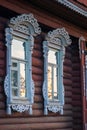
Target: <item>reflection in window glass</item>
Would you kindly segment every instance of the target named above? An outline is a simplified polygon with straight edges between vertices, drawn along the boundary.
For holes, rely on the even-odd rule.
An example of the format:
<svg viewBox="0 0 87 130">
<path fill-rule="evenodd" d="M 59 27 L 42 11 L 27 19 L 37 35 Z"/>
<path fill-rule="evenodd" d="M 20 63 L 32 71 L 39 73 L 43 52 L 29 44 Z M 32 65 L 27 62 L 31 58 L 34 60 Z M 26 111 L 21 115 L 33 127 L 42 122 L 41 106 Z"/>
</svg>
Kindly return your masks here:
<svg viewBox="0 0 87 130">
<path fill-rule="evenodd" d="M 12 91 L 12 96 L 15 97 L 25 97 L 26 95 L 25 79 L 25 64 L 21 62 L 14 59 L 13 59 L 12 63 L 13 67 L 12 65 L 11 75 L 11 79 Z"/>
<path fill-rule="evenodd" d="M 12 95 L 14 96 L 18 96 L 18 72 L 16 70 L 12 70 L 11 73 L 12 81 L 11 79 L 12 91 Z"/>
<path fill-rule="evenodd" d="M 52 63 L 56 65 L 56 57 L 55 53 L 57 53 L 53 50 L 49 50 L 48 55 L 48 63 Z"/>
<path fill-rule="evenodd" d="M 25 64 L 21 63 L 20 64 L 20 97 L 25 97 L 25 90 L 26 92 L 25 87 Z"/>
<path fill-rule="evenodd" d="M 12 42 L 12 62 L 11 75 L 11 79 L 12 93 L 13 98 L 17 97 L 18 98 L 26 97 L 26 91 L 25 78 L 25 74 L 26 76 L 25 72 L 25 68 L 26 64 L 25 59 L 25 53 L 23 43 L 22 41 L 19 41 L 15 39 L 13 39 Z"/>
<path fill-rule="evenodd" d="M 48 98 L 51 99 L 58 99 L 57 85 L 57 71 L 56 58 L 55 51 L 51 50 L 49 50 L 48 57 Z"/>
<path fill-rule="evenodd" d="M 12 42 L 12 57 L 24 59 L 24 51 L 23 42 L 15 39 L 13 39 Z"/>
<path fill-rule="evenodd" d="M 51 99 L 52 99 L 52 69 L 49 65 L 48 67 L 48 98 Z"/>
<path fill-rule="evenodd" d="M 54 99 L 58 99 L 57 96 L 58 98 L 57 93 L 58 95 L 57 90 L 57 68 L 55 66 L 53 72 L 54 70 L 53 74 L 54 73 L 53 77 L 54 75 L 53 80 L 54 78 Z"/>
</svg>

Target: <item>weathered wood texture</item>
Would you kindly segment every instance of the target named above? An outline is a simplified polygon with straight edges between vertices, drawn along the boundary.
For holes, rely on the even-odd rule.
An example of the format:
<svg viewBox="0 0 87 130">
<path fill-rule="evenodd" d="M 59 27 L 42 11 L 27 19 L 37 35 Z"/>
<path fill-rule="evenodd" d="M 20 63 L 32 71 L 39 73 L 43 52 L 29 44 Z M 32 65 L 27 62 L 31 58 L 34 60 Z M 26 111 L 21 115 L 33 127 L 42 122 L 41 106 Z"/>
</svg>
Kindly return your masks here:
<svg viewBox="0 0 87 130">
<path fill-rule="evenodd" d="M 81 105 L 80 101 L 81 97 L 81 93 L 80 88 L 78 82 L 79 84 L 79 68 L 75 69 L 75 65 L 78 66 L 79 66 L 79 64 L 77 52 L 76 50 L 78 47 L 75 48 L 75 49 L 72 47 L 71 46 L 67 47 L 66 52 L 64 63 L 64 82 L 65 94 L 65 98 L 64 113 L 65 114 L 61 115 L 57 113 L 55 114 L 51 112 L 46 116 L 44 116 L 44 108 L 42 92 L 43 78 L 43 67 L 44 63 L 43 58 L 43 53 L 42 44 L 43 38 L 41 35 L 35 38 L 35 43 L 33 51 L 32 68 L 33 72 L 33 78 L 35 85 L 35 92 L 33 108 L 33 114 L 31 117 L 28 113 L 28 112 L 21 113 L 13 112 L 12 115 L 7 115 L 6 112 L 6 98 L 4 92 L 4 85 L 3 81 L 1 82 L 0 83 L 0 130 L 16 130 L 14 129 L 21 130 L 65 130 L 72 130 L 74 124 L 75 127 L 81 123 Z M 4 78 L 6 69 L 5 70 L 6 64 L 6 59 L 5 57 L 6 53 L 5 49 L 6 50 L 4 43 L 5 43 L 4 35 L 5 23 L 3 19 L 2 18 L 2 22 L 0 22 L 0 55 L 0 76 Z M 78 71 L 78 73 L 75 74 L 77 75 L 74 75 L 76 71 Z M 73 65 L 73 72 L 72 69 L 72 63 Z M 80 129 L 79 129 L 77 130 L 82 130 Z M 76 58 L 77 55 L 77 60 Z M 74 89 L 71 88 L 73 87 Z M 75 88 L 75 93 L 74 91 Z M 77 104 L 78 101 L 78 106 Z M 72 54 L 73 52 L 73 56 Z"/>
<path fill-rule="evenodd" d="M 72 47 L 72 99 L 73 113 L 73 130 L 82 130 L 82 99 L 81 94 L 82 96 L 81 91 L 81 84 L 80 69 L 81 71 L 80 66 L 80 59 L 79 52 L 78 47 L 79 49 L 77 42 L 78 44 L 78 38 L 77 40 L 73 40 Z"/>
<path fill-rule="evenodd" d="M 6 23 L 6 19 L 2 19 L 0 16 L 0 115 L 1 117 L 4 113 L 5 115 L 5 100 L 6 100 L 4 92 L 4 82 L 5 74 L 6 68 L 5 70 L 6 66 L 6 54 L 5 39 L 5 32 L 4 34 Z"/>
</svg>

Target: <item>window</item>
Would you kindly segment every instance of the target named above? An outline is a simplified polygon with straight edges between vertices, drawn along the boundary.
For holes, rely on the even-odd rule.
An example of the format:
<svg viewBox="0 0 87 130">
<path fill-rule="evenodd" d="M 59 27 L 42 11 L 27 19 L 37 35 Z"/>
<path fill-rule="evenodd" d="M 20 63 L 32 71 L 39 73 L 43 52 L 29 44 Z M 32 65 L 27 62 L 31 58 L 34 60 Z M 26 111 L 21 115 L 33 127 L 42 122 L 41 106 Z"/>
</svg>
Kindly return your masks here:
<svg viewBox="0 0 87 130">
<path fill-rule="evenodd" d="M 36 19 L 34 18 L 32 14 L 22 14 L 16 18 L 12 18 L 8 26 L 10 27 L 6 28 L 6 37 L 7 55 L 7 73 L 4 84 L 5 93 L 7 97 L 7 113 L 10 114 L 11 114 L 12 110 L 14 110 L 20 112 L 29 111 L 30 114 L 32 114 L 32 107 L 34 95 L 34 83 L 32 77 L 32 55 L 34 43 L 34 38 L 33 36 L 39 35 L 41 31 Z"/>
<path fill-rule="evenodd" d="M 49 49 L 48 56 L 48 98 L 49 100 L 53 100 L 58 98 L 57 84 L 57 71 L 58 67 L 56 61 L 56 51 L 55 51 L 51 49 Z"/>
<path fill-rule="evenodd" d="M 63 77 L 63 64 L 65 52 L 65 47 L 71 44 L 71 41 L 68 34 L 64 28 L 59 28 L 53 31 L 54 32 L 49 32 L 47 36 L 46 35 L 46 40 L 44 41 L 43 42 L 44 61 L 44 78 L 43 89 L 44 105 L 44 114 L 48 115 L 48 110 L 56 113 L 57 112 L 61 112 L 59 113 L 63 114 L 64 96 L 64 92 Z"/>
<path fill-rule="evenodd" d="M 27 60 L 28 62 L 28 56 L 26 60 L 24 48 L 25 43 L 24 43 L 21 41 L 14 39 L 12 41 L 12 48 L 11 46 L 12 51 L 11 49 L 12 55 L 11 60 L 12 64 L 11 69 L 11 79 L 12 95 L 13 99 L 25 97 L 24 98 L 27 96 L 26 93 L 26 89 L 27 83 L 25 83 L 25 76 L 29 76 L 25 73 L 27 72 L 25 71 L 29 69 L 27 68 L 26 67 L 28 63 Z M 27 49 L 26 47 L 25 51 Z"/>
</svg>

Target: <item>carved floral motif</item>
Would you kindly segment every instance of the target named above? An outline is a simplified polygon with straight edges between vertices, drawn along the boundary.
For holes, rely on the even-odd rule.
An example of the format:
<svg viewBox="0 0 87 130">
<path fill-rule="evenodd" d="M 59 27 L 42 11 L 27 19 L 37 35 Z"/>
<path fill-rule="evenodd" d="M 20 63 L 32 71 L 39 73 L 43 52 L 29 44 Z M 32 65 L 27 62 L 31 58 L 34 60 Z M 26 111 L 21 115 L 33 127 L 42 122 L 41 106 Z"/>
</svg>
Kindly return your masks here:
<svg viewBox="0 0 87 130">
<path fill-rule="evenodd" d="M 4 88 L 6 96 L 8 97 L 9 95 L 9 81 L 8 74 L 5 78 L 4 84 Z"/>
<path fill-rule="evenodd" d="M 13 17 L 10 21 L 11 24 L 13 24 L 13 29 L 23 32 L 26 34 L 29 34 L 29 29 L 31 31 L 29 28 L 29 24 L 32 25 L 33 29 L 34 27 L 34 33 L 35 31 L 34 35 L 40 34 L 41 32 L 41 27 L 40 29 L 38 22 L 37 24 L 37 20 L 34 18 L 33 14 L 23 14 L 17 17 L 18 18 Z M 23 23 L 26 22 L 26 26 L 23 26 Z M 27 23 L 28 23 L 28 24 L 27 25 Z M 31 34 L 31 33 L 30 32 L 30 34 Z M 32 35 L 33 35 L 33 34 L 32 33 Z"/>
<path fill-rule="evenodd" d="M 66 32 L 65 28 L 58 28 L 58 29 L 48 32 L 48 34 L 46 38 L 48 41 L 54 43 L 54 42 L 59 44 L 58 45 L 58 46 L 62 44 L 62 40 L 65 40 L 65 42 L 63 46 L 66 46 L 71 44 L 71 40 L 68 34 L 68 32 Z M 60 41 L 61 36 L 62 38 Z"/>
<path fill-rule="evenodd" d="M 27 105 L 21 104 L 12 104 L 11 106 L 13 110 L 15 110 L 21 113 L 30 109 L 30 105 L 25 104 Z"/>
</svg>

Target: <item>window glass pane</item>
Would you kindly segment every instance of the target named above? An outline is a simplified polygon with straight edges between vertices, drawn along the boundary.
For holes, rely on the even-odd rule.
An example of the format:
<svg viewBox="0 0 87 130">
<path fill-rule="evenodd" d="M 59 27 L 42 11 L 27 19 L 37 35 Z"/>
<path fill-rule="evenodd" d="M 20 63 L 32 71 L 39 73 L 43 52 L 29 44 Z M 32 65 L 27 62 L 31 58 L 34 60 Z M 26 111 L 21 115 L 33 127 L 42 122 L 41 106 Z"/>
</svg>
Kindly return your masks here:
<svg viewBox="0 0 87 130">
<path fill-rule="evenodd" d="M 57 93 L 57 71 L 56 73 L 57 70 L 55 66 L 54 69 L 54 76 L 53 74 L 54 86 L 53 84 L 54 88 L 54 99 L 58 99 L 57 96 L 58 98 Z"/>
<path fill-rule="evenodd" d="M 12 70 L 11 73 L 11 80 L 12 92 L 12 96 L 18 96 L 18 72 L 16 70 Z"/>
<path fill-rule="evenodd" d="M 12 96 L 15 97 L 16 96 L 17 97 L 21 97 L 19 98 L 23 97 L 26 97 L 26 92 L 25 87 L 26 89 L 25 84 L 25 65 L 26 63 L 24 57 L 25 59 L 25 53 L 23 43 L 24 42 L 14 39 L 12 41 L 11 51 L 12 49 L 12 73 L 11 71 L 12 78 L 12 82 L 11 80 L 12 84 Z M 15 90 L 15 86 L 13 84 L 15 81 L 16 85 L 17 83 L 16 88 Z M 18 74 L 13 74 L 14 71 L 18 72 L 16 73 Z M 13 83 L 13 79 L 15 79 L 15 80 Z"/>
<path fill-rule="evenodd" d="M 26 90 L 25 87 L 26 89 L 25 82 L 25 64 L 21 63 L 20 64 L 20 97 L 25 97 L 26 95 Z"/>
<path fill-rule="evenodd" d="M 13 87 L 17 87 L 18 85 L 18 75 L 17 71 L 13 70 L 11 72 L 12 76 L 11 74 L 12 80 L 12 85 Z"/>
<path fill-rule="evenodd" d="M 52 67 L 50 66 L 48 66 L 48 98 L 51 99 L 52 99 Z"/>
<path fill-rule="evenodd" d="M 12 42 L 12 48 L 11 46 L 12 50 L 12 57 L 24 59 L 24 51 L 23 42 L 15 39 L 13 39 Z"/>
<path fill-rule="evenodd" d="M 18 89 L 12 88 L 12 96 L 17 97 L 18 97 Z"/>
<path fill-rule="evenodd" d="M 56 59 L 56 54 L 55 56 L 56 51 L 52 50 L 49 50 L 48 57 L 48 98 L 51 99 L 58 99 L 58 94 L 57 89 L 58 91 L 57 86 L 57 66 L 56 62 L 57 64 Z"/>
<path fill-rule="evenodd" d="M 52 50 L 49 50 L 48 55 L 48 63 L 51 63 L 56 64 L 56 55 L 55 54 L 56 52 Z"/>
</svg>

